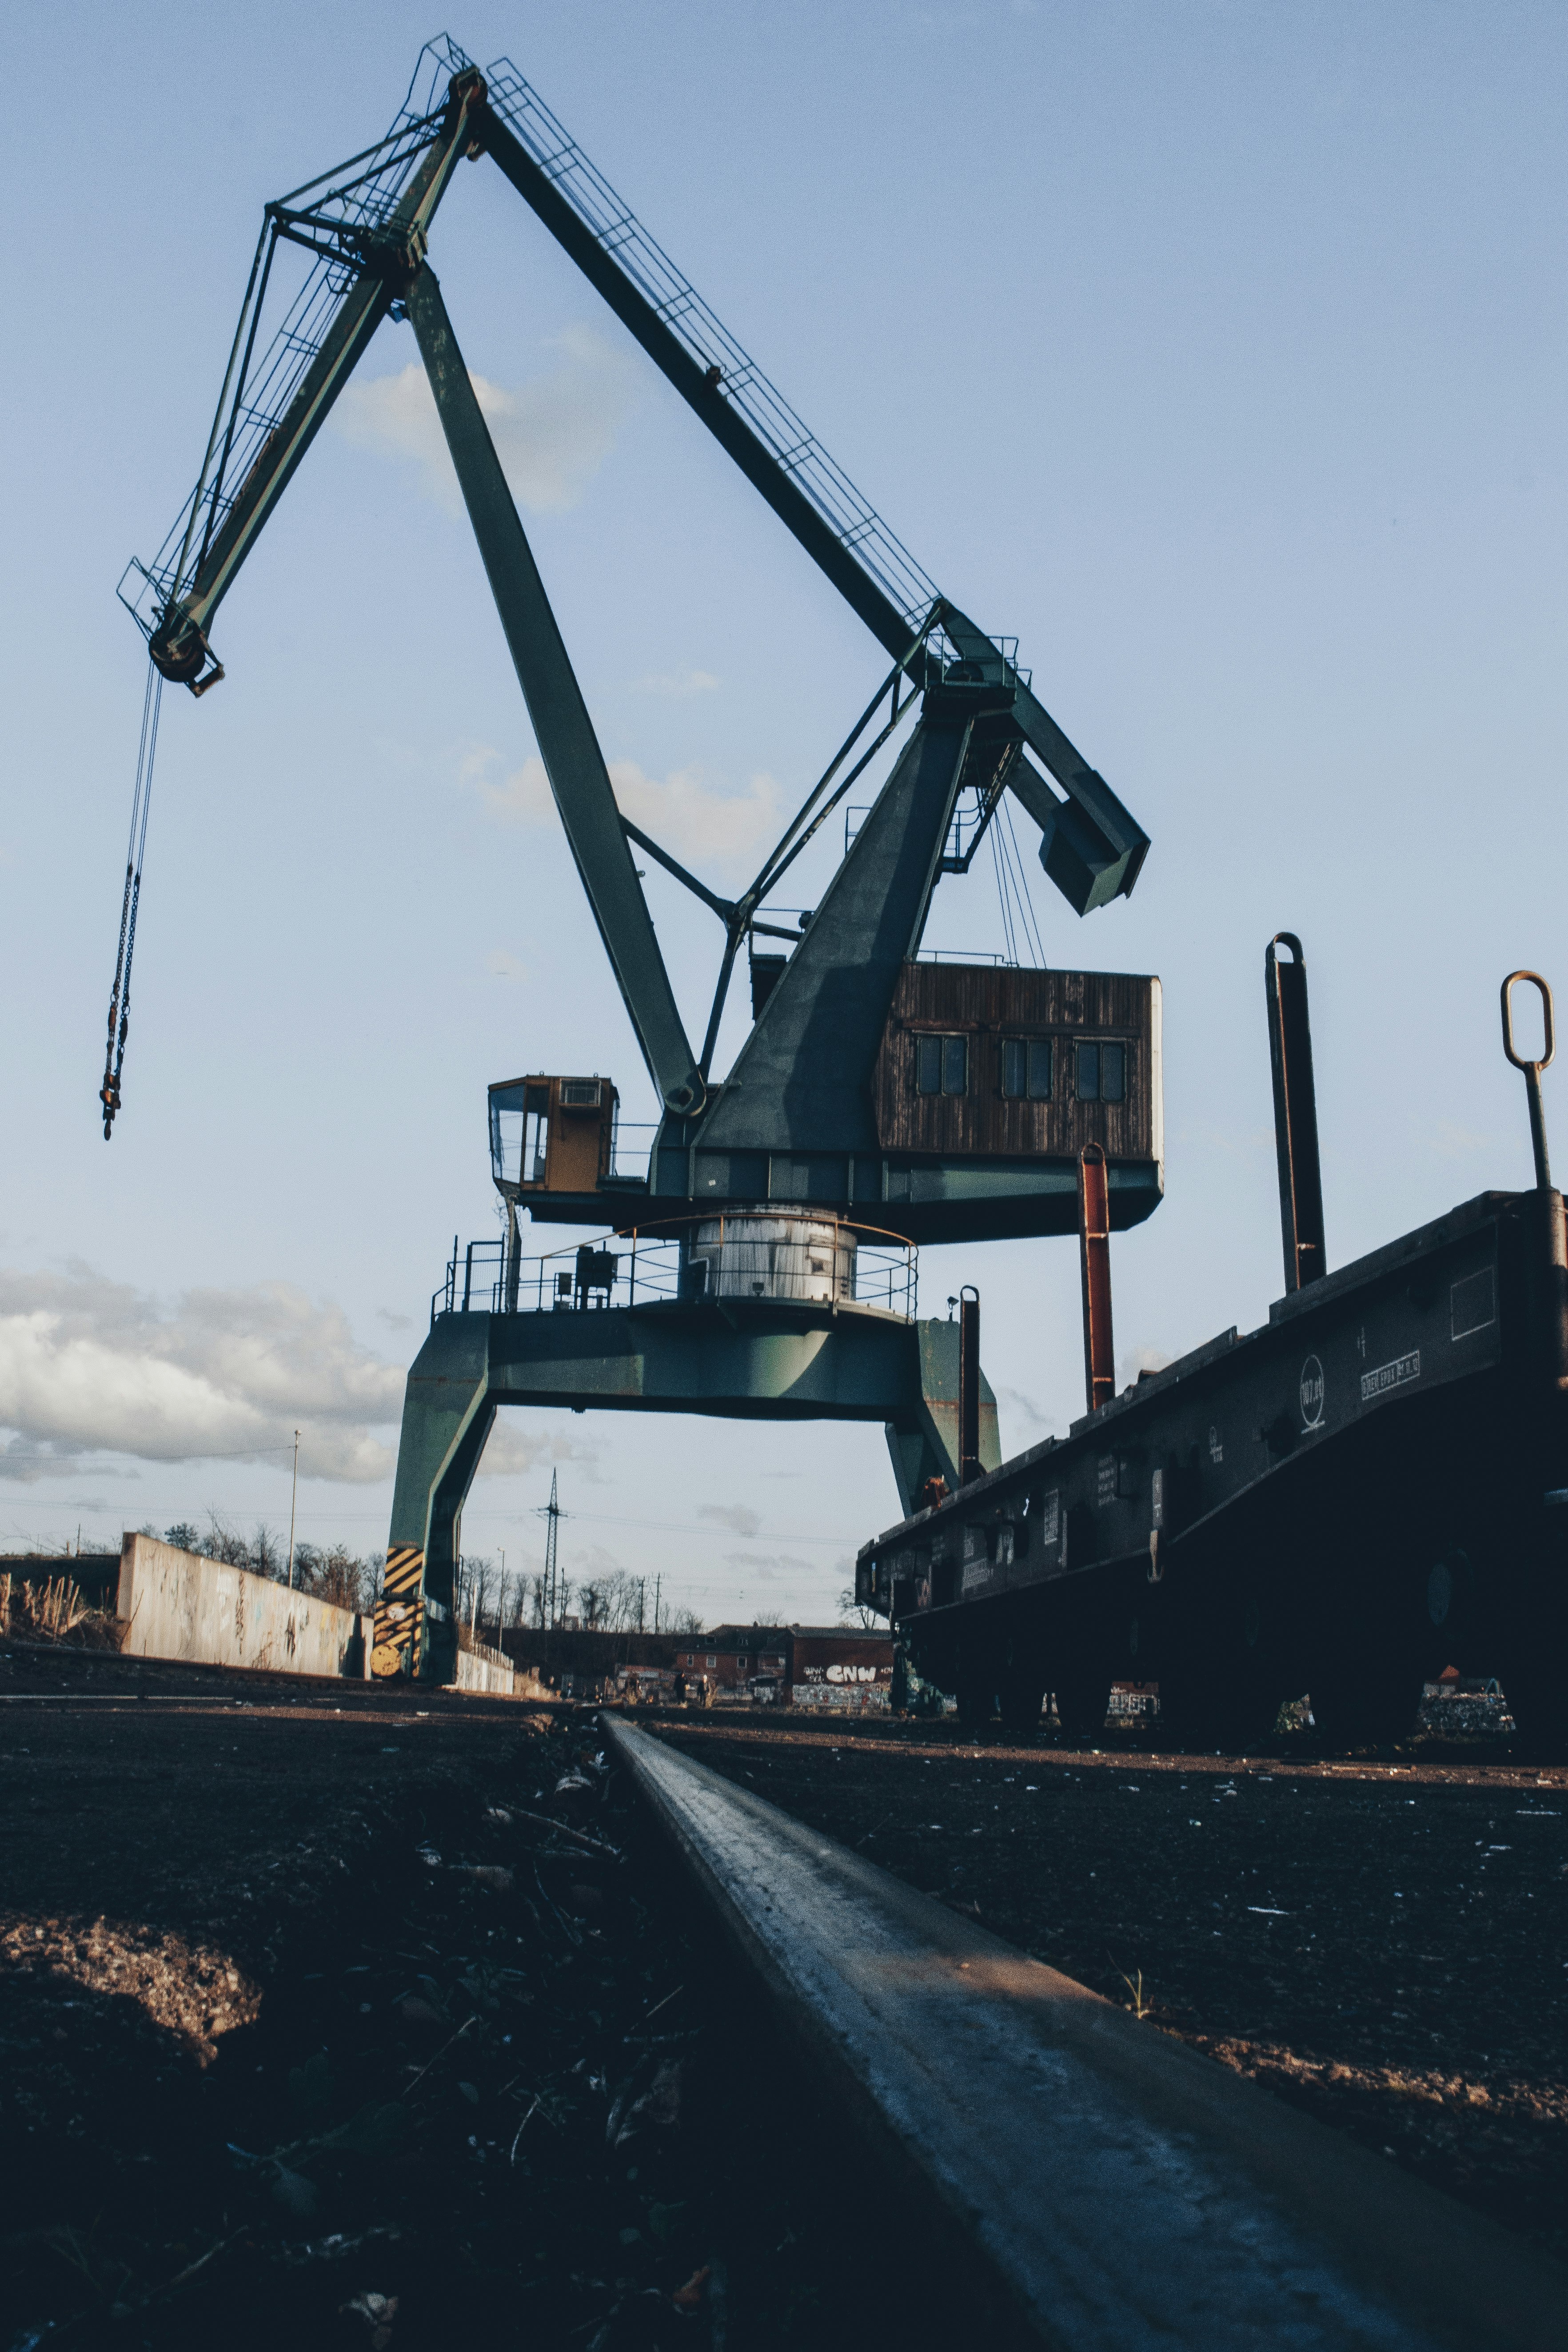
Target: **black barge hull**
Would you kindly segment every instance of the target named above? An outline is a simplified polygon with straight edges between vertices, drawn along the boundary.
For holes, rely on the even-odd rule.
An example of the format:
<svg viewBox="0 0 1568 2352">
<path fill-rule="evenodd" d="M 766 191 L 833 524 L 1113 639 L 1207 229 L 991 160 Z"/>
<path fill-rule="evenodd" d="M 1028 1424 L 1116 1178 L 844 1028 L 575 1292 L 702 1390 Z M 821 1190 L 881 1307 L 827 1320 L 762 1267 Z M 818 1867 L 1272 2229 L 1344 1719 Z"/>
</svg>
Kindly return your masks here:
<svg viewBox="0 0 1568 2352">
<path fill-rule="evenodd" d="M 867 1544 L 857 1559 L 856 1597 L 891 1619 L 919 1675 L 957 1696 L 962 1716 L 1032 1730 L 1048 1692 L 1067 1729 L 1089 1738 L 1102 1727 L 1112 1681 L 1157 1682 L 1163 1719 L 1193 1744 L 1237 1746 L 1268 1735 L 1283 1700 L 1310 1692 L 1318 1726 L 1338 1745 L 1395 1738 L 1411 1728 L 1423 1682 L 1448 1666 L 1500 1678 L 1522 1732 L 1540 1743 L 1562 1738 L 1568 1645 L 1568 1265 L 1563 1194 L 1488 1194 L 1274 1305 L 1267 1326 L 1242 1337 L 1233 1328 L 1049 1439 Z"/>
</svg>

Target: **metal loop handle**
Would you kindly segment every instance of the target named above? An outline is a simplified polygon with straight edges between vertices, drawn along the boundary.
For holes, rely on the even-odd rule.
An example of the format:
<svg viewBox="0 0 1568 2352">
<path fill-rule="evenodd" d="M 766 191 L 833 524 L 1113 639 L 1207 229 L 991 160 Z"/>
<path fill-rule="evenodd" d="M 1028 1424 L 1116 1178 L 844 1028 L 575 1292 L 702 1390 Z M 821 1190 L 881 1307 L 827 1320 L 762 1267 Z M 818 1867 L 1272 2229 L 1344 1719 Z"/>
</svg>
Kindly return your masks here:
<svg viewBox="0 0 1568 2352">
<path fill-rule="evenodd" d="M 1551 1065 L 1554 1055 L 1554 1029 L 1552 992 L 1545 979 L 1533 971 L 1520 970 L 1509 974 L 1501 984 L 1500 1000 L 1505 1056 L 1511 1066 L 1524 1072 L 1543 1070 Z M 1511 1007 L 1511 989 L 1520 981 L 1531 982 L 1537 989 L 1542 1003 L 1544 1027 L 1544 1053 L 1542 1059 L 1532 1062 L 1522 1058 L 1514 1048 Z"/>
</svg>

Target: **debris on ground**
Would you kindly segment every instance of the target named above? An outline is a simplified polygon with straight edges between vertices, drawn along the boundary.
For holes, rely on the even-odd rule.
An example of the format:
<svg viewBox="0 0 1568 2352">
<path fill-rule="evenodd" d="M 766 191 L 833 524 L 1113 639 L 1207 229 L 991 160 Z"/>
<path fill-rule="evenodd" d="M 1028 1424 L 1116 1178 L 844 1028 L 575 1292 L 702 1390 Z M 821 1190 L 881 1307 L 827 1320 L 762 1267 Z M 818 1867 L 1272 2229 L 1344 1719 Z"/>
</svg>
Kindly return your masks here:
<svg viewBox="0 0 1568 2352">
<path fill-rule="evenodd" d="M 833 2185 L 838 2140 L 747 1989 L 729 1975 L 700 1906 L 604 1756 L 593 1717 L 454 1695 L 234 1678 L 76 1655 L 58 1667 L 0 1654 L 0 1748 L 8 1790 L 7 1866 L 0 1905 L 0 2024 L 9 2093 L 0 2116 L 0 2352 L 112 2346 L 121 2352 L 336 2347 L 419 2352 L 523 2340 L 618 2352 L 858 2345 L 885 2314 L 880 2262 L 868 2263 L 865 2194 Z"/>
</svg>

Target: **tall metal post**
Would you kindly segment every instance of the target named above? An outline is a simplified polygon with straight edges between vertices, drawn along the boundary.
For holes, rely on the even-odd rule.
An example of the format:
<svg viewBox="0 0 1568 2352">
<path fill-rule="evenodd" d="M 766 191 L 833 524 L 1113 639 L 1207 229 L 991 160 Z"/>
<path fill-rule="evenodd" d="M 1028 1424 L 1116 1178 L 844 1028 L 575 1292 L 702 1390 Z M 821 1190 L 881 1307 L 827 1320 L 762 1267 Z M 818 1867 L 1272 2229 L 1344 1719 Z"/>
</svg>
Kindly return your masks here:
<svg viewBox="0 0 1568 2352">
<path fill-rule="evenodd" d="M 1568 1392 L 1568 1225 L 1563 1196 L 1552 1184 L 1540 1076 L 1554 1057 L 1554 1009 L 1551 987 L 1540 974 L 1520 970 L 1507 976 L 1501 986 L 1501 1013 L 1505 1057 L 1525 1076 L 1536 1187 L 1532 1207 L 1539 1235 L 1541 1281 L 1538 1293 L 1542 1351 L 1546 1368 L 1558 1393 Z M 1511 992 L 1517 981 L 1531 982 L 1541 994 L 1543 1021 L 1542 1055 L 1531 1061 L 1519 1052 L 1513 1032 Z"/>
<path fill-rule="evenodd" d="M 1306 973 L 1301 944 L 1296 935 L 1280 932 L 1266 950 L 1266 981 L 1286 1292 L 1300 1290 L 1327 1273 L 1321 1171 Z M 1289 949 L 1292 961 L 1281 961 L 1276 951 L 1280 945 Z"/>
<path fill-rule="evenodd" d="M 1544 1192 L 1552 1186 L 1541 1087 L 1541 1073 L 1550 1066 L 1554 1056 L 1554 1010 L 1551 987 L 1538 973 L 1521 970 L 1509 974 L 1501 985 L 1501 1011 L 1505 1057 L 1525 1076 L 1536 1186 Z M 1527 1060 L 1517 1049 L 1512 1024 L 1511 991 L 1520 981 L 1531 982 L 1541 996 L 1543 1020 L 1543 1051 L 1540 1060 Z"/>
<path fill-rule="evenodd" d="M 980 1382 L 979 1352 L 980 1306 L 977 1289 L 973 1286 L 963 1286 L 959 1296 L 959 1484 L 967 1485 L 980 1475 Z"/>
<path fill-rule="evenodd" d="M 1109 1182 L 1105 1153 L 1099 1144 L 1089 1144 L 1080 1151 L 1079 1168 L 1079 1206 L 1087 1409 L 1092 1412 L 1112 1399 L 1115 1390 L 1110 1248 Z"/>
<path fill-rule="evenodd" d="M 293 1446 L 293 1462 L 288 1570 L 287 1579 L 289 1589 L 293 1590 L 299 1445 L 300 1433 L 298 1428 L 294 1431 Z"/>
</svg>

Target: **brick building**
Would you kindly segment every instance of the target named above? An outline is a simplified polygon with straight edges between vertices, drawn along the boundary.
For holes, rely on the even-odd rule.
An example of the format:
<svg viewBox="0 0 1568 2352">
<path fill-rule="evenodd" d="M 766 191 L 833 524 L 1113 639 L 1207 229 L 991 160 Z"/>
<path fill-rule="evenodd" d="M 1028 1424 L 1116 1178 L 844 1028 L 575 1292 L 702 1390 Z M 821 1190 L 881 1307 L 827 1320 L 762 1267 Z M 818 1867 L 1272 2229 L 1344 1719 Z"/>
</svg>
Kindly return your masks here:
<svg viewBox="0 0 1568 2352">
<path fill-rule="evenodd" d="M 893 1646 L 889 1634 L 840 1627 L 752 1625 L 721 1625 L 700 1636 L 681 1637 L 676 1664 L 696 1697 L 705 1684 L 716 1703 L 790 1704 L 850 1709 L 888 1706 L 891 1684 Z"/>
<path fill-rule="evenodd" d="M 867 1630 L 827 1627 L 793 1626 L 792 1704 L 859 1710 L 889 1707 L 892 1678 L 893 1645 L 890 1634 Z"/>
<path fill-rule="evenodd" d="M 697 1635 L 506 1628 L 497 1643 L 518 1666 L 531 1667 L 549 1687 L 566 1696 L 587 1697 L 624 1696 L 651 1703 L 802 1705 L 851 1710 L 889 1706 L 894 1647 L 888 1633 L 840 1627 L 724 1624 Z"/>
<path fill-rule="evenodd" d="M 516 1665 L 531 1668 L 547 1686 L 564 1696 L 586 1698 L 614 1696 L 628 1675 L 656 1683 L 673 1682 L 677 1649 L 685 1645 L 688 1637 L 661 1633 L 508 1627 L 492 1635 L 497 1644 Z"/>
</svg>

